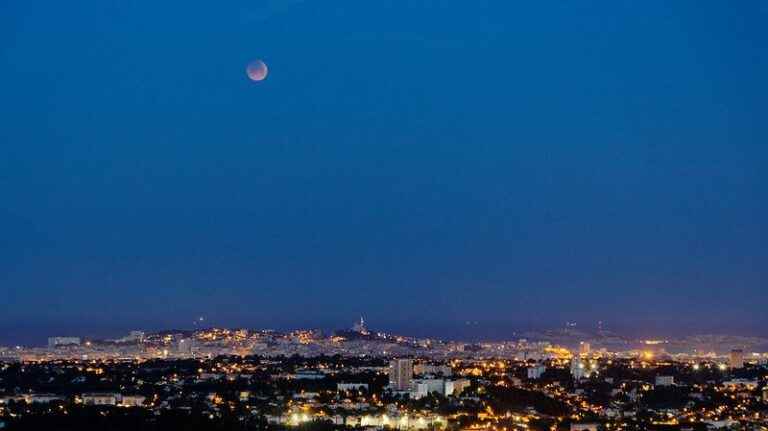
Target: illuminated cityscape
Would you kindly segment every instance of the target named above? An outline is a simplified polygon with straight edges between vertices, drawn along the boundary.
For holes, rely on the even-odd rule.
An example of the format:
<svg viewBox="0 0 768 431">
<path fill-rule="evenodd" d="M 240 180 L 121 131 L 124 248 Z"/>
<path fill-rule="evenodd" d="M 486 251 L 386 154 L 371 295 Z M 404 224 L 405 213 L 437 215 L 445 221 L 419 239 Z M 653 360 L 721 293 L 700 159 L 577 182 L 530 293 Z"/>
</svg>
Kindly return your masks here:
<svg viewBox="0 0 768 431">
<path fill-rule="evenodd" d="M 413 429 L 482 431 L 517 430 L 688 430 L 731 429 L 762 430 L 768 427 L 768 340 L 755 337 L 706 336 L 645 340 L 565 329 L 528 334 L 535 338 L 473 343 L 418 338 L 370 331 L 361 319 L 348 331 L 297 330 L 288 331 L 212 328 L 155 332 L 133 331 L 119 339 L 101 340 L 72 336 L 49 338 L 47 347 L 0 347 L 0 421 L 45 429 L 59 425 L 82 427 L 85 420 L 116 429 L 140 422 L 142 429 L 188 426 L 204 429 L 327 428 Z"/>
<path fill-rule="evenodd" d="M 768 431 L 768 0 L 159 0 L 0 0 L 0 431 Z"/>
</svg>

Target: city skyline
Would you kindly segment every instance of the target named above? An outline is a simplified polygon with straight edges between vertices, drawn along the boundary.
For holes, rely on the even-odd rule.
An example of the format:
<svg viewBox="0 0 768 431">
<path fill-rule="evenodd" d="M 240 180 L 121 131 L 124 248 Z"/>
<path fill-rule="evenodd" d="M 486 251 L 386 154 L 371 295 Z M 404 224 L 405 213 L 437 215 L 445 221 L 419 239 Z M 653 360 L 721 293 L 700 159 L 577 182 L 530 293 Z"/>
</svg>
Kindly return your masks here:
<svg viewBox="0 0 768 431">
<path fill-rule="evenodd" d="M 328 323 L 324 325 L 301 324 L 290 324 L 266 326 L 234 325 L 213 321 L 200 316 L 184 325 L 168 326 L 141 326 L 126 324 L 119 326 L 92 325 L 51 328 L 44 327 L 18 332 L 9 331 L 0 336 L 0 347 L 22 346 L 27 347 L 42 347 L 51 337 L 76 338 L 83 340 L 103 341 L 121 339 L 127 333 L 139 332 L 146 333 L 186 332 L 217 329 L 259 331 L 274 331 L 278 333 L 289 333 L 295 331 L 318 331 L 326 336 L 345 331 L 357 332 L 374 337 L 380 334 L 466 343 L 495 342 L 504 342 L 521 339 L 542 340 L 554 340 L 558 343 L 586 345 L 589 351 L 589 344 L 583 341 L 589 339 L 602 340 L 621 339 L 631 343 L 647 340 L 683 340 L 700 337 L 720 337 L 736 339 L 750 339 L 758 345 L 768 347 L 768 335 L 762 331 L 735 330 L 729 331 L 719 327 L 709 331 L 689 328 L 661 329 L 646 327 L 639 331 L 620 326 L 612 327 L 601 321 L 596 322 L 592 325 L 581 325 L 576 322 L 566 322 L 558 326 L 539 326 L 530 324 L 511 327 L 507 324 L 484 324 L 478 321 L 468 321 L 460 324 L 432 325 L 414 327 L 412 323 L 400 324 L 375 323 L 370 328 L 362 316 L 353 322 Z"/>
</svg>

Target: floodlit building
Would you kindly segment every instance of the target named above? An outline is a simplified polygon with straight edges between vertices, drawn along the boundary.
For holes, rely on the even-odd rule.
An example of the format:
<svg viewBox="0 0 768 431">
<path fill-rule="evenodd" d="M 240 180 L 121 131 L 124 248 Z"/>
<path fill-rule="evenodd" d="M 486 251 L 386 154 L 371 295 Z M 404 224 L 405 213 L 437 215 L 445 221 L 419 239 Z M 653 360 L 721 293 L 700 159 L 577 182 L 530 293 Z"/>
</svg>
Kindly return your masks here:
<svg viewBox="0 0 768 431">
<path fill-rule="evenodd" d="M 411 396 L 412 398 L 417 399 L 428 395 L 432 393 L 436 393 L 440 395 L 445 395 L 445 381 L 442 379 L 418 379 L 413 381 Z"/>
<path fill-rule="evenodd" d="M 466 379 L 459 379 L 455 380 L 447 380 L 445 383 L 445 396 L 460 396 L 464 390 L 470 386 L 470 380 Z"/>
<path fill-rule="evenodd" d="M 147 397 L 140 395 L 123 395 L 119 405 L 123 407 L 139 407 L 143 405 Z"/>
<path fill-rule="evenodd" d="M 85 405 L 116 405 L 119 395 L 114 393 L 90 393 L 82 395 L 82 400 Z"/>
<path fill-rule="evenodd" d="M 673 386 L 674 384 L 674 376 L 668 375 L 661 375 L 655 377 L 655 385 L 658 386 Z"/>
<path fill-rule="evenodd" d="M 413 373 L 413 360 L 409 359 L 395 359 L 390 362 L 389 377 L 389 383 L 391 388 L 396 391 L 409 391 L 411 388 Z"/>
<path fill-rule="evenodd" d="M 579 345 L 579 354 L 583 356 L 589 355 L 591 351 L 591 347 L 590 343 L 584 342 L 580 342 Z"/>
<path fill-rule="evenodd" d="M 572 377 L 577 380 L 582 378 L 589 377 L 589 372 L 586 367 L 585 363 L 577 358 L 573 358 L 571 361 L 570 370 Z"/>
<path fill-rule="evenodd" d="M 740 389 L 755 390 L 758 386 L 758 380 L 744 379 L 736 378 L 738 379 L 734 379 L 723 381 L 722 384 L 725 388 L 732 391 Z"/>
<path fill-rule="evenodd" d="M 298 369 L 294 375 L 294 379 L 299 380 L 318 380 L 323 379 L 327 376 L 325 374 L 317 370 L 311 369 Z"/>
<path fill-rule="evenodd" d="M 596 423 L 572 423 L 570 427 L 570 431 L 598 431 L 599 428 L 600 430 L 600 425 Z"/>
<path fill-rule="evenodd" d="M 63 401 L 67 398 L 61 395 L 47 394 L 26 394 L 21 398 L 28 404 L 35 404 L 33 403 L 45 404 L 56 401 Z"/>
<path fill-rule="evenodd" d="M 413 365 L 413 373 L 416 375 L 428 374 L 437 375 L 441 375 L 445 377 L 451 376 L 453 371 L 451 367 L 446 365 L 435 365 L 424 363 L 418 363 Z"/>
<path fill-rule="evenodd" d="M 537 379 L 541 378 L 541 377 L 546 370 L 546 367 L 542 365 L 535 365 L 537 366 L 527 368 L 527 375 L 528 379 Z"/>
</svg>

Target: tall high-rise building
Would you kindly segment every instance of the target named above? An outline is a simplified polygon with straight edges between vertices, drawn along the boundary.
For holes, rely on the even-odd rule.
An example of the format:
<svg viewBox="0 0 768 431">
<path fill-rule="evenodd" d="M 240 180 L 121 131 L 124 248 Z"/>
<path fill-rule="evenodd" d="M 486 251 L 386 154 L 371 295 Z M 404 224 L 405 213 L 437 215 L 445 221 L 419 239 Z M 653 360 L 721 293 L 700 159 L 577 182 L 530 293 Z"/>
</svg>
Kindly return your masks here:
<svg viewBox="0 0 768 431">
<path fill-rule="evenodd" d="M 580 342 L 579 347 L 579 351 L 580 355 L 584 356 L 589 355 L 591 351 L 591 347 L 589 343 L 585 342 Z"/>
<path fill-rule="evenodd" d="M 177 348 L 177 353 L 184 355 L 190 355 L 193 353 L 194 343 L 194 338 L 183 338 L 178 341 L 176 346 Z"/>
<path fill-rule="evenodd" d="M 396 391 L 407 391 L 411 389 L 411 386 L 413 374 L 413 360 L 409 359 L 395 359 L 390 361 L 389 378 L 390 387 Z"/>
<path fill-rule="evenodd" d="M 736 369 L 743 368 L 744 364 L 744 354 L 743 350 L 739 349 L 731 350 L 729 357 L 729 362 L 730 368 Z"/>
</svg>

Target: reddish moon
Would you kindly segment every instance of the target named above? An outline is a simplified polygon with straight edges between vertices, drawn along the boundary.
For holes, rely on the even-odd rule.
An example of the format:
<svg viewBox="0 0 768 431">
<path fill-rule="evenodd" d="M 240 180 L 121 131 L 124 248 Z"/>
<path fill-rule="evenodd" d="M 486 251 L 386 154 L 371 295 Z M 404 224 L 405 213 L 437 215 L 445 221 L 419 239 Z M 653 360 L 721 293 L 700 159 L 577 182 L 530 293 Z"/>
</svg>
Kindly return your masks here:
<svg viewBox="0 0 768 431">
<path fill-rule="evenodd" d="M 266 64 L 261 60 L 254 60 L 247 65 L 246 71 L 248 76 L 251 80 L 256 82 L 264 80 L 267 76 L 268 72 L 268 68 Z"/>
</svg>

